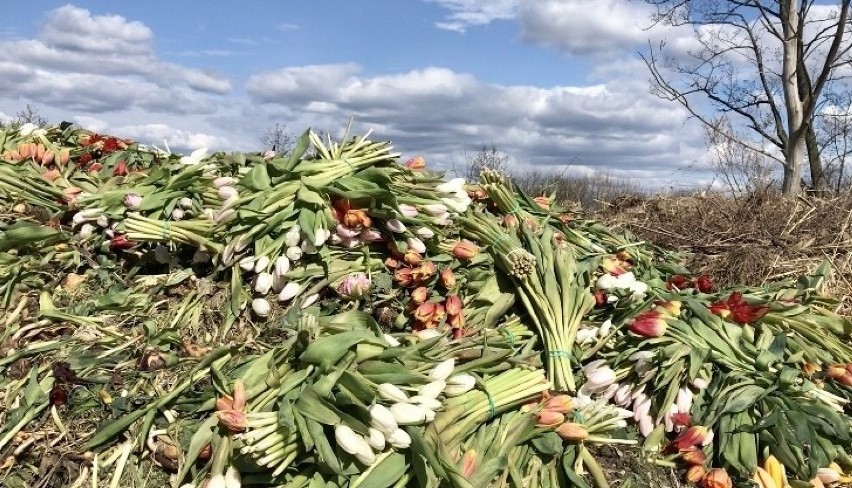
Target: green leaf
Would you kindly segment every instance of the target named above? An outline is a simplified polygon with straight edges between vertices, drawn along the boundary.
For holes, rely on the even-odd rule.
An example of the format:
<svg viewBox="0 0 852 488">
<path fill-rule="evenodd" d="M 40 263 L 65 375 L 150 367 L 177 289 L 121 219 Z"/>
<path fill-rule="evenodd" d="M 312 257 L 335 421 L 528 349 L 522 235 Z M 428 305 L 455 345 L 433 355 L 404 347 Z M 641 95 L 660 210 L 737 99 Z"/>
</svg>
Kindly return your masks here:
<svg viewBox="0 0 852 488">
<path fill-rule="evenodd" d="M 298 164 L 310 145 L 310 127 L 297 139 L 296 143 L 291 152 L 289 158 L 282 168 L 285 171 L 292 171 Z"/>
<path fill-rule="evenodd" d="M 256 164 L 240 181 L 241 185 L 251 190 L 258 191 L 262 191 L 271 187 L 271 182 L 265 164 Z"/>
<path fill-rule="evenodd" d="M 351 487 L 356 488 L 360 487 L 367 488 L 387 488 L 392 486 L 406 473 L 408 466 L 405 456 L 397 452 L 392 452 L 366 472 L 352 481 Z"/>
<path fill-rule="evenodd" d="M 307 387 L 303 392 L 295 406 L 299 413 L 308 418 L 327 425 L 335 425 L 340 423 L 341 419 L 313 389 L 312 387 Z"/>
<path fill-rule="evenodd" d="M 190 443 L 186 456 L 180 469 L 177 475 L 178 481 L 183 481 L 190 469 L 194 464 L 203 449 L 211 443 L 214 431 L 218 422 L 217 416 L 212 415 L 201 423 L 198 429 L 192 437 Z"/>
<path fill-rule="evenodd" d="M 337 474 L 343 474 L 343 469 L 338 458 L 329 442 L 321 424 L 311 419 L 306 419 L 307 428 L 311 435 L 314 441 L 314 445 L 319 463 L 325 466 L 333 472 Z"/>
<path fill-rule="evenodd" d="M 296 197 L 298 201 L 322 207 L 326 205 L 325 199 L 317 192 L 311 189 L 304 183 L 298 189 Z M 312 225 L 304 229 L 308 231 L 314 227 Z"/>
</svg>

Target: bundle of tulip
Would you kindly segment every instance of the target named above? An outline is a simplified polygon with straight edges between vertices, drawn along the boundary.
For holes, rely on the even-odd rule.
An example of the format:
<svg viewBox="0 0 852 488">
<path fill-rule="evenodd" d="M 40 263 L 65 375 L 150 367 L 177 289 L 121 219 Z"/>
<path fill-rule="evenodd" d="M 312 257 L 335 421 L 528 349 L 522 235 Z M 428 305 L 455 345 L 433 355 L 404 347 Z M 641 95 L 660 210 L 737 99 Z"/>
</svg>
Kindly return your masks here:
<svg viewBox="0 0 852 488">
<path fill-rule="evenodd" d="M 637 428 L 651 462 L 682 469 L 686 478 L 710 488 L 754 480 L 764 487 L 841 482 L 850 467 L 850 406 L 852 402 L 852 322 L 833 313 L 837 303 L 821 295 L 826 268 L 795 283 L 773 283 L 764 288 L 716 291 L 708 277 L 690 277 L 675 255 L 559 208 L 551 197 L 528 197 L 502 175 L 486 170 L 478 185 L 429 171 L 422 157 L 397 165 L 391 145 L 345 134 L 339 143 L 305 132 L 289 155 L 207 153 L 204 149 L 184 156 L 64 125 L 39 128 L 30 125 L 0 129 L 0 324 L 0 402 L 0 450 L 11 448 L 6 462 L 21 462 L 64 439 L 69 450 L 90 449 L 76 486 L 110 475 L 114 487 L 140 454 L 171 471 L 173 484 L 387 487 L 608 486 L 588 444 L 633 444 Z"/>
</svg>

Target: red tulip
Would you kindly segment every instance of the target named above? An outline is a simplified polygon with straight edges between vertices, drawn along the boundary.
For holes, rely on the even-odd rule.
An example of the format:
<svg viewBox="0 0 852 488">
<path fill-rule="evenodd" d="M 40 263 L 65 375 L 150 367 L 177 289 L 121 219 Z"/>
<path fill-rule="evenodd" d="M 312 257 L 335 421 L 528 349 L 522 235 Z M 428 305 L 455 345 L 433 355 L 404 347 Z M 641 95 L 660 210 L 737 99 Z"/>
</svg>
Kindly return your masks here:
<svg viewBox="0 0 852 488">
<path fill-rule="evenodd" d="M 666 322 L 661 312 L 655 310 L 651 310 L 643 313 L 633 319 L 629 326 L 629 330 L 634 333 L 644 337 L 659 337 L 665 334 L 667 327 Z"/>
</svg>

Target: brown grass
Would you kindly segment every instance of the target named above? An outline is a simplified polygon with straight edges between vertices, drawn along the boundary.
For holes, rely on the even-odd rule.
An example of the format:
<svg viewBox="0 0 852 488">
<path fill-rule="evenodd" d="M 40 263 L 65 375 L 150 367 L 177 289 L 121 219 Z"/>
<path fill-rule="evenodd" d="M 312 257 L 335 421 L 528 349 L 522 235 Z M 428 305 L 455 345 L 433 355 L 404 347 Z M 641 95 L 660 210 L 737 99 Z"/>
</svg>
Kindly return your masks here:
<svg viewBox="0 0 852 488">
<path fill-rule="evenodd" d="M 687 252 L 690 256 L 687 266 L 695 273 L 707 273 L 722 287 L 737 285 L 761 285 L 769 281 L 793 279 L 812 270 L 826 258 L 831 262 L 834 272 L 827 291 L 842 300 L 846 311 L 852 310 L 852 194 L 827 197 L 807 196 L 788 198 L 766 192 L 735 200 L 724 195 L 632 197 L 613 200 L 598 211 L 596 217 L 609 225 L 631 231 L 639 238 L 650 240 L 663 247 Z"/>
</svg>

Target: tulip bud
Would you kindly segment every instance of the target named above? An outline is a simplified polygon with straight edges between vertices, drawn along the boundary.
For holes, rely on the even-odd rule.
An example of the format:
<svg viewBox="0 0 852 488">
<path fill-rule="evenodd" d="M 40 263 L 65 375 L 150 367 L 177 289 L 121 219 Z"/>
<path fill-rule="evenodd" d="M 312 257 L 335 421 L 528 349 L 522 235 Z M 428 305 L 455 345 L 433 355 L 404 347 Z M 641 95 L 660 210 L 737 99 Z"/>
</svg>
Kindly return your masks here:
<svg viewBox="0 0 852 488">
<path fill-rule="evenodd" d="M 839 482 L 840 480 L 840 474 L 835 470 L 831 468 L 819 468 L 817 471 L 817 477 L 823 484 L 827 485 Z"/>
<path fill-rule="evenodd" d="M 170 215 L 172 220 L 176 221 L 181 220 L 185 217 L 185 211 L 179 208 L 174 208 L 171 213 Z"/>
<path fill-rule="evenodd" d="M 302 249 L 298 246 L 292 246 L 287 248 L 285 252 L 286 257 L 292 261 L 298 261 L 302 258 L 303 253 Z"/>
<path fill-rule="evenodd" d="M 427 227 L 421 227 L 416 230 L 416 234 L 421 238 L 426 239 L 430 239 L 434 237 L 435 236 L 435 232 L 431 229 Z"/>
<path fill-rule="evenodd" d="M 561 394 L 548 398 L 544 404 L 543 409 L 544 410 L 556 412 L 564 414 L 570 412 L 573 408 L 573 403 L 572 399 L 569 395 Z"/>
<path fill-rule="evenodd" d="M 337 290 L 340 295 L 344 298 L 355 300 L 363 297 L 370 291 L 371 282 L 364 272 L 359 272 L 350 274 L 342 281 Z"/>
<path fill-rule="evenodd" d="M 247 426 L 247 418 L 244 412 L 236 410 L 225 410 L 223 411 L 217 411 L 216 414 L 218 418 L 219 424 L 229 431 L 234 432 L 242 432 L 246 430 Z"/>
<path fill-rule="evenodd" d="M 419 213 L 415 207 L 411 205 L 405 204 L 399 204 L 399 213 L 408 218 L 412 218 L 416 217 Z"/>
<path fill-rule="evenodd" d="M 386 228 L 392 232 L 397 233 L 402 233 L 406 231 L 406 227 L 402 222 L 397 219 L 389 219 L 386 223 Z"/>
<path fill-rule="evenodd" d="M 581 442 L 586 439 L 589 435 L 585 427 L 580 424 L 572 422 L 565 422 L 556 429 L 556 433 L 563 439 L 570 442 Z"/>
<path fill-rule="evenodd" d="M 230 186 L 223 186 L 218 188 L 217 193 L 220 199 L 225 200 L 238 195 L 238 191 L 234 187 Z"/>
<path fill-rule="evenodd" d="M 251 306 L 254 313 L 260 317 L 264 317 L 268 316 L 271 310 L 271 306 L 267 300 L 262 298 L 255 298 L 252 302 Z"/>
<path fill-rule="evenodd" d="M 471 242 L 466 240 L 461 240 L 453 247 L 452 252 L 453 256 L 459 259 L 470 260 L 478 254 L 479 250 L 478 246 Z"/>
<path fill-rule="evenodd" d="M 436 417 L 436 413 L 434 410 L 427 408 L 424 407 L 425 416 L 425 420 L 427 423 L 430 422 L 434 421 Z"/>
<path fill-rule="evenodd" d="M 128 209 L 133 210 L 137 210 L 140 206 L 142 201 L 142 197 L 135 193 L 127 193 L 124 198 L 124 204 Z"/>
<path fill-rule="evenodd" d="M 702 488 L 732 488 L 733 484 L 731 479 L 725 470 L 720 468 L 716 468 L 709 471 L 702 479 Z"/>
<path fill-rule="evenodd" d="M 331 232 L 323 228 L 317 228 L 315 231 L 313 246 L 318 247 L 322 246 L 325 242 L 330 236 Z"/>
<path fill-rule="evenodd" d="M 680 454 L 684 462 L 690 465 L 704 465 L 706 461 L 706 457 L 705 453 L 701 450 L 696 448 L 692 448 Z"/>
<path fill-rule="evenodd" d="M 388 334 L 383 334 L 383 337 L 390 347 L 396 347 L 401 345 L 400 341 L 398 340 L 394 337 Z"/>
<path fill-rule="evenodd" d="M 411 237 L 407 239 L 408 248 L 418 253 L 422 254 L 426 252 L 426 247 L 424 243 L 418 238 L 414 237 Z"/>
<path fill-rule="evenodd" d="M 630 331 L 638 335 L 651 338 L 655 337 L 659 337 L 665 334 L 667 327 L 666 322 L 659 311 L 653 310 L 642 313 L 633 319 L 629 326 Z"/>
<path fill-rule="evenodd" d="M 213 182 L 214 187 L 219 188 L 226 186 L 231 186 L 235 184 L 236 180 L 231 177 L 217 177 Z"/>
<path fill-rule="evenodd" d="M 418 156 L 408 160 L 405 165 L 408 169 L 415 170 L 420 170 L 425 168 L 426 164 L 425 160 L 422 156 Z"/>
<path fill-rule="evenodd" d="M 233 466 L 229 466 L 224 475 L 225 481 L 225 488 L 241 488 L 241 476 L 239 471 L 235 468 Z"/>
<path fill-rule="evenodd" d="M 451 358 L 437 364 L 429 373 L 429 379 L 437 381 L 446 381 L 452 373 L 454 369 L 455 365 L 455 358 Z"/>
<path fill-rule="evenodd" d="M 379 403 L 369 407 L 371 418 L 371 426 L 386 434 L 391 433 L 398 429 L 398 424 L 391 410 Z M 381 396 L 382 391 L 380 386 L 379 392 Z M 400 405 L 404 403 L 396 403 Z"/>
<path fill-rule="evenodd" d="M 454 397 L 459 396 L 473 389 L 477 380 L 471 375 L 467 373 L 453 375 L 446 380 L 446 386 L 444 393 L 449 397 Z"/>
<path fill-rule="evenodd" d="M 233 209 L 227 209 L 217 213 L 213 218 L 214 222 L 218 224 L 222 223 L 226 223 L 236 217 L 236 211 Z"/>
<path fill-rule="evenodd" d="M 409 447 L 411 443 L 411 439 L 408 433 L 401 429 L 396 429 L 387 439 L 388 443 L 393 447 L 399 449 L 405 449 Z"/>
<path fill-rule="evenodd" d="M 297 247 L 301 239 L 301 230 L 299 225 L 294 225 L 285 234 L 285 244 L 289 247 Z"/>
<path fill-rule="evenodd" d="M 285 256 L 278 256 L 274 263 L 274 274 L 278 276 L 284 276 L 289 271 L 290 267 L 290 263 L 289 259 Z"/>
<path fill-rule="evenodd" d="M 440 380 L 435 380 L 427 384 L 420 386 L 418 389 L 418 395 L 427 397 L 436 398 L 443 392 L 447 385 L 446 381 Z"/>
<path fill-rule="evenodd" d="M 255 277 L 255 281 L 254 288 L 255 292 L 263 295 L 267 294 L 270 290 L 273 284 L 273 276 L 266 272 L 262 272 Z"/>
<path fill-rule="evenodd" d="M 434 411 L 439 410 L 443 405 L 440 401 L 434 398 L 416 395 L 409 399 L 409 403 L 413 403 L 421 406 L 427 409 Z"/>
<path fill-rule="evenodd" d="M 684 451 L 696 446 L 703 444 L 710 434 L 707 428 L 703 426 L 692 426 L 687 429 L 671 442 L 671 446 L 677 451 Z"/>
<path fill-rule="evenodd" d="M 475 471 L 478 464 L 478 455 L 476 450 L 470 448 L 463 456 L 461 462 L 461 473 L 464 478 L 468 479 L 472 476 Z"/>
<path fill-rule="evenodd" d="M 418 287 L 411 292 L 411 302 L 417 305 L 421 305 L 427 301 L 429 297 L 429 290 L 425 287 Z"/>
<path fill-rule="evenodd" d="M 406 403 L 395 403 L 389 409 L 398 425 L 420 425 L 426 422 L 426 413 L 424 408 L 417 405 Z"/>
<path fill-rule="evenodd" d="M 685 480 L 690 483 L 694 484 L 698 484 L 704 477 L 707 473 L 706 469 L 702 466 L 698 465 L 693 465 L 688 468 L 685 476 Z"/>
<path fill-rule="evenodd" d="M 617 281 L 616 277 L 608 273 L 606 273 L 599 277 L 596 282 L 596 288 L 602 290 L 610 290 L 615 288 Z"/>
<path fill-rule="evenodd" d="M 408 402 L 408 397 L 402 390 L 395 385 L 388 383 L 384 383 L 377 386 L 377 392 L 382 399 L 400 403 Z"/>
<path fill-rule="evenodd" d="M 207 482 L 205 488 L 228 488 L 226 482 L 225 476 L 221 474 L 216 475 L 211 477 Z"/>
<path fill-rule="evenodd" d="M 382 451 L 385 449 L 386 441 L 384 434 L 379 430 L 373 427 L 369 427 L 369 435 L 367 439 L 369 444 L 374 450 L 378 451 Z"/>
<path fill-rule="evenodd" d="M 614 371 L 607 366 L 601 366 L 587 373 L 586 383 L 583 385 L 586 390 L 590 392 L 600 392 L 605 390 L 616 381 L 616 376 Z"/>
<path fill-rule="evenodd" d="M 455 287 L 456 283 L 456 279 L 454 274 L 451 268 L 445 268 L 441 270 L 440 277 L 440 281 L 443 287 L 449 290 Z"/>
<path fill-rule="evenodd" d="M 686 387 L 682 387 L 678 392 L 676 399 L 676 403 L 678 411 L 684 413 L 688 413 L 691 408 L 693 400 L 693 394 L 691 390 Z"/>
<path fill-rule="evenodd" d="M 248 256 L 240 259 L 239 264 L 240 268 L 245 271 L 251 271 L 254 269 L 255 261 L 254 257 Z"/>
<path fill-rule="evenodd" d="M 255 273 L 260 273 L 267 270 L 270 264 L 270 260 L 268 256 L 262 256 L 258 257 L 254 264 L 253 268 Z"/>
<path fill-rule="evenodd" d="M 463 190 L 465 183 L 465 178 L 454 178 L 454 179 L 436 186 L 436 190 L 443 193 L 454 193 L 459 190 Z"/>
<path fill-rule="evenodd" d="M 370 447 L 364 437 L 354 431 L 347 425 L 341 423 L 335 426 L 335 439 L 338 445 L 346 452 L 353 455 L 369 450 L 372 452 Z"/>
<path fill-rule="evenodd" d="M 705 379 L 700 377 L 696 377 L 692 382 L 692 386 L 699 390 L 703 390 L 707 388 L 709 386 L 709 382 Z"/>
<path fill-rule="evenodd" d="M 81 238 L 86 239 L 90 237 L 94 234 L 95 228 L 93 225 L 86 223 L 80 229 L 80 230 L 79 234 Z"/>
<path fill-rule="evenodd" d="M 543 427 L 548 428 L 557 427 L 565 422 L 565 418 L 562 413 L 550 410 L 543 410 L 536 415 L 536 423 L 538 427 Z"/>
</svg>

